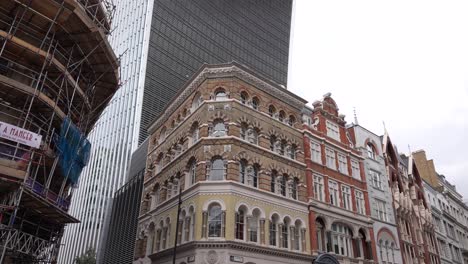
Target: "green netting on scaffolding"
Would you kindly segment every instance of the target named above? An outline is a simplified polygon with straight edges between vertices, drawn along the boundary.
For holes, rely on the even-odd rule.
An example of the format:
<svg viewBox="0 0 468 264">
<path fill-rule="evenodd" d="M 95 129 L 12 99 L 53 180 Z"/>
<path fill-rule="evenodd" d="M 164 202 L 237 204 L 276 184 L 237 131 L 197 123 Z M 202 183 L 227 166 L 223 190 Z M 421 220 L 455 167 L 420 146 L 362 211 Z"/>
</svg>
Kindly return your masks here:
<svg viewBox="0 0 468 264">
<path fill-rule="evenodd" d="M 64 176 L 68 178 L 73 185 L 77 183 L 82 170 L 88 163 L 90 153 L 91 145 L 84 134 L 71 122 L 69 118 L 65 118 L 61 126 L 60 136 L 58 140 L 59 158 L 59 166 Z"/>
</svg>

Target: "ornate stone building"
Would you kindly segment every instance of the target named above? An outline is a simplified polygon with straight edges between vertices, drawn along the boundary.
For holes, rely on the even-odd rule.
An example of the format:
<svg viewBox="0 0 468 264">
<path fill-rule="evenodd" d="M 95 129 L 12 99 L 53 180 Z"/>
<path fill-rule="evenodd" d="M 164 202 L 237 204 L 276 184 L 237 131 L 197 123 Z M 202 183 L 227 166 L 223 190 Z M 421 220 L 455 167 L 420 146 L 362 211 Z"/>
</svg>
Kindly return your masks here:
<svg viewBox="0 0 468 264">
<path fill-rule="evenodd" d="M 376 244 L 379 263 L 402 263 L 402 259 L 398 234 L 393 206 L 393 198 L 388 179 L 382 148 L 382 138 L 358 124 L 354 124 L 348 128 L 356 147 L 360 150 L 364 157 L 364 166 L 369 195 L 370 215 L 373 221 L 374 237 Z"/>
<path fill-rule="evenodd" d="M 423 180 L 423 184 L 425 193 L 425 197 L 431 207 L 432 219 L 434 226 L 438 249 L 441 263 L 457 263 L 464 264 L 468 263 L 467 259 L 468 255 L 468 207 L 463 201 L 462 195 L 457 191 L 456 187 L 449 182 L 445 177 L 436 172 L 433 160 L 427 160 L 426 154 L 424 150 L 419 150 L 413 153 L 414 160 L 420 172 L 420 175 Z"/>
<path fill-rule="evenodd" d="M 307 181 L 307 194 L 309 198 L 309 214 L 311 245 L 312 253 L 316 255 L 321 252 L 329 252 L 336 255 L 341 263 L 368 263 L 377 262 L 376 250 L 374 240 L 374 234 L 370 212 L 366 179 L 363 163 L 364 158 L 356 147 L 346 127 L 344 116 L 339 114 L 337 105 L 330 94 L 326 94 L 322 101 L 313 102 L 313 109 L 305 108 L 303 112 L 304 146 Z"/>
<path fill-rule="evenodd" d="M 385 161 L 389 178 L 390 186 L 393 197 L 393 204 L 400 240 L 400 246 L 403 258 L 403 263 L 407 264 L 420 263 L 427 263 L 436 264 L 440 263 L 432 219 L 431 210 L 425 198 L 423 184 L 418 168 L 413 159 L 413 155 L 407 156 L 403 154 L 399 155 L 396 148 L 392 143 L 387 132 L 383 137 L 383 148 Z"/>
<path fill-rule="evenodd" d="M 177 244 L 176 263 L 311 263 L 312 259 L 308 226 L 308 205 L 305 175 L 306 165 L 304 161 L 302 125 L 300 121 L 301 113 L 306 101 L 276 84 L 257 76 L 237 63 L 205 66 L 192 78 L 149 129 L 150 137 L 136 248 L 135 263 L 172 263 L 174 245 Z M 181 205 L 178 214 L 178 203 L 179 197 Z"/>
</svg>

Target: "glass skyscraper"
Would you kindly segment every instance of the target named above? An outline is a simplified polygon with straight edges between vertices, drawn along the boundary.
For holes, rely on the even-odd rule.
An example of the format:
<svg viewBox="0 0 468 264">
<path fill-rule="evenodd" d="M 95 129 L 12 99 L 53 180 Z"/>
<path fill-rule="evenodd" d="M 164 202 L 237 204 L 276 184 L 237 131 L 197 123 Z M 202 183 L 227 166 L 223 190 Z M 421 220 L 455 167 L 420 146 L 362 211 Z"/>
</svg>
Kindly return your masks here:
<svg viewBox="0 0 468 264">
<path fill-rule="evenodd" d="M 220 63 L 236 61 L 280 84 L 287 84 L 287 76 L 290 28 L 291 24 L 292 0 L 149 0 L 114 0 L 116 11 L 113 21 L 113 31 L 110 37 L 110 42 L 116 53 L 121 55 L 120 64 L 121 88 L 115 95 L 90 134 L 89 139 L 92 144 L 92 152 L 89 164 L 82 174 L 69 211 L 71 215 L 79 219 L 82 223 L 67 226 L 62 242 L 59 257 L 59 263 L 72 263 L 75 257 L 82 254 L 89 247 L 98 248 L 108 200 L 124 183 L 129 165 L 131 154 L 147 137 L 147 127 L 160 113 L 187 80 L 205 63 Z"/>
</svg>

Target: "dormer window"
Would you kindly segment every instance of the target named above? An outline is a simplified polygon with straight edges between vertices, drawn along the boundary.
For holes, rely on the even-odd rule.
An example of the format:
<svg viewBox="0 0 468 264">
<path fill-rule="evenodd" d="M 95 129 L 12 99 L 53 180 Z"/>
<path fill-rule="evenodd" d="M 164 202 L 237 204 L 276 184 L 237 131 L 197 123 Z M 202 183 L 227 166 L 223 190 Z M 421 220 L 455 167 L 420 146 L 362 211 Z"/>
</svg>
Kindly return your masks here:
<svg viewBox="0 0 468 264">
<path fill-rule="evenodd" d="M 340 139 L 339 126 L 336 124 L 332 122 L 327 120 L 326 122 L 327 136 L 338 141 L 340 141 Z"/>
<path fill-rule="evenodd" d="M 369 143 L 366 145 L 367 153 L 368 158 L 375 159 L 375 152 L 376 154 L 374 146 L 370 143 Z"/>
</svg>

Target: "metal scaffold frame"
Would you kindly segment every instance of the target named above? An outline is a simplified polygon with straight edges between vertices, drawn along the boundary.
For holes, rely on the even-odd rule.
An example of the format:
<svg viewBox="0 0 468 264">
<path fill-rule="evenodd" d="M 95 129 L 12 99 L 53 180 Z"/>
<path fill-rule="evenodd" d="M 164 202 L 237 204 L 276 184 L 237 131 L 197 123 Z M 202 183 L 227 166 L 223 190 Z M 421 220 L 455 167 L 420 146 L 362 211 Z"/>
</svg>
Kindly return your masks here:
<svg viewBox="0 0 468 264">
<path fill-rule="evenodd" d="M 110 23 L 116 7 L 108 0 L 6 0 L 0 2 L 0 121 L 42 136 L 42 143 L 38 149 L 6 139 L 0 138 L 0 231 L 0 263 L 55 263 L 65 223 L 79 222 L 67 213 L 77 179 L 70 177 L 75 169 L 76 157 L 81 157 L 80 166 L 86 165 L 85 150 L 74 145 L 85 146 L 86 136 L 118 87 L 118 62 L 107 41 L 106 35 L 110 33 Z M 73 150 L 70 166 L 63 162 L 64 152 Z M 63 149 L 68 144 L 73 144 L 72 148 Z"/>
</svg>

